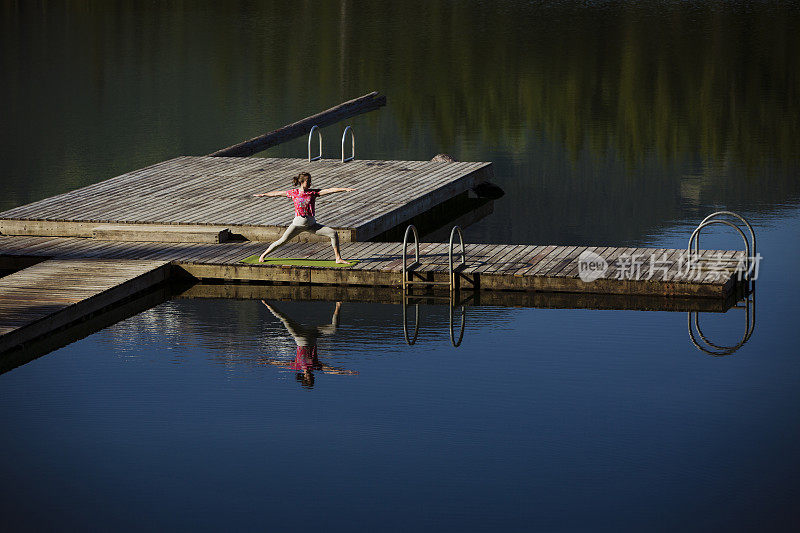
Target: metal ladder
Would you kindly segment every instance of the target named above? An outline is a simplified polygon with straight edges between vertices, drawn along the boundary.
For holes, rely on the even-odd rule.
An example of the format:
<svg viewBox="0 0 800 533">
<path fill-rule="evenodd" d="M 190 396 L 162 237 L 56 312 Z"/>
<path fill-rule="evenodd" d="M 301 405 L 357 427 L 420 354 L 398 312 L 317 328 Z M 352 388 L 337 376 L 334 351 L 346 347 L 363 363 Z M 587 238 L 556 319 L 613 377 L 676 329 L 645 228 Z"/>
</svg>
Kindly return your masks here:
<svg viewBox="0 0 800 533">
<path fill-rule="evenodd" d="M 755 326 L 756 312 L 755 305 L 755 279 L 751 278 L 752 262 L 760 259 L 757 253 L 757 245 L 755 232 L 751 224 L 743 216 L 731 211 L 717 211 L 705 217 L 691 234 L 687 246 L 687 260 L 690 267 L 703 259 L 699 258 L 700 237 L 702 230 L 708 226 L 720 224 L 733 228 L 743 239 L 745 250 L 744 271 L 739 271 L 740 278 L 746 282 L 744 289 L 745 293 L 744 305 L 735 305 L 732 309 L 743 309 L 745 313 L 745 333 L 739 342 L 730 346 L 718 344 L 709 340 L 700 327 L 700 312 L 690 311 L 687 315 L 687 326 L 690 340 L 697 349 L 715 357 L 719 357 L 731 354 L 743 346 L 752 336 Z M 742 224 L 749 231 L 749 241 L 742 228 Z M 732 258 L 727 261 L 740 263 L 740 259 Z M 712 261 L 719 261 L 719 258 L 713 258 Z M 694 246 L 694 256 L 691 255 Z"/>
<path fill-rule="evenodd" d="M 756 245 L 756 238 L 754 230 L 751 224 L 742 216 L 731 211 L 719 211 L 706 216 L 694 230 L 689 239 L 687 246 L 687 260 L 690 267 L 698 262 L 704 260 L 699 257 L 700 235 L 702 230 L 708 226 L 720 224 L 733 228 L 742 237 L 745 247 L 744 272 L 740 272 L 741 278 L 748 282 L 748 287 L 753 280 L 750 279 L 753 259 L 758 261 Z M 739 224 L 743 224 L 747 229 L 750 235 L 750 239 L 748 239 Z M 738 262 L 738 259 L 733 258 L 728 260 L 730 262 Z M 694 243 L 694 257 L 692 257 L 692 246 Z M 714 261 L 720 260 L 715 257 Z M 729 219 L 736 219 L 735 222 Z"/>
<path fill-rule="evenodd" d="M 309 132 L 308 139 L 308 162 L 316 161 L 322 159 L 322 136 L 321 131 L 317 125 L 314 125 Z M 341 141 L 341 162 L 343 163 L 355 160 L 355 139 L 352 127 L 349 124 L 344 130 Z M 312 157 L 312 153 L 311 150 L 313 135 L 316 130 L 319 142 L 319 151 L 317 155 Z M 351 141 L 351 155 L 346 157 L 345 152 L 345 145 L 348 132 L 350 133 Z"/>
<path fill-rule="evenodd" d="M 465 254 L 465 248 L 462 229 L 458 226 L 454 226 L 451 231 L 449 243 L 449 277 L 448 281 L 416 281 L 409 279 L 410 275 L 410 268 L 416 266 L 420 265 L 419 256 L 419 236 L 416 227 L 412 224 L 407 227 L 404 237 L 403 244 L 402 279 L 402 287 L 404 294 L 410 286 L 419 285 L 435 286 L 438 285 L 448 285 L 451 293 L 457 290 L 456 277 L 453 258 L 454 242 L 455 235 L 458 234 L 461 247 L 461 267 L 464 267 L 466 263 Z M 409 232 L 413 233 L 415 249 L 415 261 L 407 266 L 407 252 Z"/>
</svg>

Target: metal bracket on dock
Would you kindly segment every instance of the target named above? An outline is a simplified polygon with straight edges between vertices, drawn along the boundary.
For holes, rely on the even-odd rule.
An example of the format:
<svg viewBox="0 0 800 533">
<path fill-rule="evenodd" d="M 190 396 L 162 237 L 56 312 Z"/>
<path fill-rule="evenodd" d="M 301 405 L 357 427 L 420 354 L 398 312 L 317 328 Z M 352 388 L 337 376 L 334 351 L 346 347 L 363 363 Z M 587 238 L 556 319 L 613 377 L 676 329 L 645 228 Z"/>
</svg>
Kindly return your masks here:
<svg viewBox="0 0 800 533">
<path fill-rule="evenodd" d="M 316 161 L 322 159 L 322 135 L 317 125 L 313 125 L 309 133 L 308 140 L 308 162 Z M 319 142 L 319 154 L 312 158 L 311 149 L 312 137 L 315 130 L 318 134 Z"/>
<path fill-rule="evenodd" d="M 342 136 L 341 145 L 341 162 L 344 163 L 355 159 L 355 139 L 353 130 L 349 124 L 345 129 Z M 345 143 L 348 131 L 350 134 L 352 143 L 351 148 L 351 153 L 350 157 L 345 158 Z"/>
<path fill-rule="evenodd" d="M 742 216 L 736 213 L 729 211 L 719 211 L 706 216 L 695 229 L 691 235 L 687 245 L 687 259 L 690 266 L 701 260 L 699 256 L 700 238 L 700 234 L 703 229 L 711 225 L 721 224 L 734 228 L 742 238 L 745 246 L 744 272 L 741 275 L 743 280 L 750 281 L 751 261 L 756 260 L 757 262 L 756 238 L 754 230 L 751 224 Z M 740 222 L 746 226 L 750 235 L 749 242 L 739 225 Z M 692 246 L 694 243 L 694 259 L 692 256 Z M 730 220 L 730 218 L 736 218 L 736 222 Z M 737 262 L 740 260 L 734 259 L 729 260 Z M 723 219 L 722 217 L 728 217 L 728 220 Z"/>
<path fill-rule="evenodd" d="M 419 237 L 417 229 L 414 225 L 409 225 L 406 230 L 402 246 L 403 259 L 402 262 L 402 287 L 404 294 L 410 285 L 426 285 L 430 286 L 441 285 L 448 285 L 451 293 L 456 290 L 456 278 L 453 259 L 454 239 L 457 232 L 461 246 L 461 267 L 465 266 L 466 262 L 464 239 L 462 229 L 458 226 L 454 226 L 450 235 L 448 259 L 449 269 L 449 277 L 448 281 L 413 281 L 409 279 L 407 261 L 407 248 L 409 232 L 413 233 L 415 248 L 415 261 L 409 266 L 415 266 L 419 265 Z"/>
</svg>

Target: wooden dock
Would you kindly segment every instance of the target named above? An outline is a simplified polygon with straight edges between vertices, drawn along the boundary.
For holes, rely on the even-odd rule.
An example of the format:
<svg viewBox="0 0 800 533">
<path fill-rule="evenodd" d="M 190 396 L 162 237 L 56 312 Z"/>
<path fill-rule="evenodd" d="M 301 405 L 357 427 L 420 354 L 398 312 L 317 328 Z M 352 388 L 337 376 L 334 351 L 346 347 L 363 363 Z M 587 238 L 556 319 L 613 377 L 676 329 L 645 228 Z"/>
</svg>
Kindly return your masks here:
<svg viewBox="0 0 800 533">
<path fill-rule="evenodd" d="M 391 301 L 401 297 L 402 244 L 395 242 L 363 242 L 380 235 L 387 240 L 408 221 L 431 216 L 440 219 L 447 206 L 493 176 L 491 163 L 356 160 L 345 163 L 335 160 L 183 156 L 0 213 L 0 270 L 23 270 L 0 279 L 0 351 L 19 346 L 125 300 L 172 276 L 186 279 L 261 283 L 291 287 L 324 287 Z M 694 268 L 687 269 L 685 250 L 637 248 L 507 244 L 467 244 L 465 264 L 456 267 L 456 286 L 473 292 L 485 302 L 502 302 L 491 293 L 516 291 L 520 305 L 724 311 L 744 286 L 736 271 L 743 252 L 704 250 Z M 290 224 L 293 212 L 288 198 L 254 198 L 253 193 L 289 189 L 293 175 L 309 170 L 315 187 L 354 187 L 358 191 L 319 198 L 320 221 L 336 229 L 342 238 L 342 256 L 359 262 L 344 268 L 241 263 L 243 259 L 260 252 Z M 412 280 L 441 283 L 450 280 L 447 243 L 421 243 L 420 262 L 408 268 Z M 332 260 L 334 255 L 328 240 L 306 234 L 276 251 L 275 257 Z M 591 251 L 603 270 L 587 281 L 583 257 Z M 674 298 L 706 299 L 701 305 Z"/>
<path fill-rule="evenodd" d="M 716 250 L 701 250 L 701 260 L 693 271 L 686 270 L 682 260 L 685 250 L 639 248 L 526 245 L 467 244 L 466 249 L 466 265 L 457 269 L 459 286 L 466 289 L 563 292 L 600 294 L 646 295 L 727 298 L 739 285 L 735 262 L 743 252 Z M 134 243 L 103 241 L 82 238 L 0 237 L 0 262 L 31 262 L 31 257 L 54 258 L 90 258 L 169 261 L 181 272 L 198 279 L 327 285 L 400 287 L 401 283 L 402 243 L 380 242 L 351 242 L 342 244 L 342 256 L 360 261 L 353 266 L 342 268 L 256 264 L 244 264 L 239 261 L 264 250 L 264 243 L 238 242 L 214 244 L 188 243 Z M 422 243 L 420 247 L 420 263 L 411 269 L 414 278 L 432 281 L 448 280 L 448 245 L 444 243 Z M 333 251 L 328 243 L 291 243 L 281 248 L 277 256 L 318 260 L 333 260 Z M 586 251 L 594 252 L 608 263 L 607 269 L 594 281 L 582 281 L 579 271 L 579 257 Z M 636 272 L 629 271 L 623 258 L 638 257 L 643 259 Z M 651 265 L 647 260 L 651 256 L 659 258 L 660 263 Z M 650 272 L 650 266 L 658 267 L 657 271 Z"/>
<path fill-rule="evenodd" d="M 108 238 L 133 241 L 162 240 L 204 242 L 218 242 L 220 233 L 254 241 L 274 241 L 291 222 L 293 215 L 292 203 L 286 198 L 254 198 L 253 193 L 290 189 L 293 177 L 303 170 L 311 173 L 314 187 L 354 187 L 357 191 L 321 197 L 317 202 L 320 222 L 337 230 L 343 242 L 369 240 L 465 192 L 492 178 L 492 164 L 480 162 L 448 163 L 425 161 L 356 160 L 345 163 L 328 159 L 309 162 L 305 159 L 182 156 L 62 194 L 8 210 L 0 214 L 0 234 Z M 323 240 L 315 235 L 302 234 L 300 240 Z M 130 229 L 126 238 L 125 225 Z"/>
<path fill-rule="evenodd" d="M 321 286 L 330 288 L 338 299 L 401 301 L 402 244 L 388 242 L 342 243 L 342 255 L 359 263 L 345 268 L 240 263 L 245 258 L 261 252 L 265 245 L 257 242 L 203 243 L 120 242 L 73 237 L 0 236 L 0 269 L 20 271 L 0 279 L 0 352 L 4 352 L 121 302 L 168 278 L 269 283 L 287 298 L 307 290 L 319 292 Z M 734 302 L 742 286 L 736 272 L 736 261 L 742 252 L 704 250 L 696 270 L 685 271 L 681 259 L 686 250 L 600 247 L 470 244 L 466 246 L 466 264 L 456 269 L 458 285 L 484 304 L 582 308 L 724 311 Z M 420 262 L 410 267 L 411 277 L 423 281 L 448 281 L 448 244 L 431 242 L 420 246 Z M 329 243 L 290 243 L 281 249 L 279 256 L 332 261 L 333 254 Z M 589 250 L 608 261 L 608 268 L 594 281 L 583 281 L 579 274 L 579 256 Z M 625 275 L 628 268 L 616 258 L 652 256 L 661 258 L 658 272 L 649 272 L 650 264 L 642 260 L 635 279 Z M 235 295 L 255 295 L 260 289 L 241 288 Z M 516 293 L 510 299 L 499 294 Z"/>
<path fill-rule="evenodd" d="M 0 353 L 79 321 L 97 312 L 119 303 L 132 296 L 168 279 L 170 275 L 170 262 L 161 260 L 126 260 L 95 258 L 61 258 L 46 260 L 0 279 Z"/>
</svg>

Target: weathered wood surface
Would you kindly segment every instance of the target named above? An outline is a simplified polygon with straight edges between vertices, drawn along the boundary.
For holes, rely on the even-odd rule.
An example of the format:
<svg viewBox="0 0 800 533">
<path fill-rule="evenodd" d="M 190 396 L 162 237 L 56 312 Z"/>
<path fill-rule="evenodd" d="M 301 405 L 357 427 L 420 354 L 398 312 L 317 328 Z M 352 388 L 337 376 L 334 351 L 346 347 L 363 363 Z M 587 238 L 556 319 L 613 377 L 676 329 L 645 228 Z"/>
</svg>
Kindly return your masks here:
<svg viewBox="0 0 800 533">
<path fill-rule="evenodd" d="M 542 291 L 600 294 L 678 296 L 725 298 L 737 288 L 736 262 L 717 261 L 717 257 L 728 259 L 741 257 L 742 252 L 703 250 L 697 269 L 685 272 L 681 260 L 684 250 L 655 250 L 640 248 L 590 247 L 608 262 L 608 268 L 598 279 L 585 283 L 579 276 L 578 259 L 584 246 L 467 244 L 466 249 L 466 266 L 458 268 L 458 279 L 462 286 L 490 290 Z M 213 279 L 331 285 L 398 287 L 401 282 L 402 255 L 400 243 L 370 242 L 352 242 L 341 244 L 344 258 L 358 259 L 359 263 L 347 268 L 337 268 L 241 264 L 240 260 L 264 250 L 264 243 L 242 242 L 214 244 L 121 243 L 78 238 L 0 237 L 0 257 L 35 257 L 84 258 L 88 257 L 171 261 L 183 271 L 199 279 Z M 412 269 L 417 278 L 445 282 L 448 278 L 448 245 L 444 243 L 424 243 L 420 246 L 421 264 Z M 273 256 L 330 260 L 334 258 L 330 243 L 289 243 Z M 636 254 L 644 260 L 638 273 L 628 272 L 620 258 Z M 650 273 L 648 262 L 651 252 L 667 258 L 660 271 Z"/>
<path fill-rule="evenodd" d="M 0 278 L 0 352 L 4 352 L 81 319 L 168 279 L 170 275 L 170 262 L 162 260 L 124 260 L 104 258 L 62 258 L 44 261 L 7 276 Z"/>
<path fill-rule="evenodd" d="M 303 159 L 201 157 L 183 156 L 92 185 L 5 211 L 0 214 L 0 234 L 12 235 L 65 236 L 91 237 L 93 229 L 102 224 L 141 224 L 223 227 L 249 240 L 270 241 L 280 236 L 293 218 L 293 206 L 288 198 L 254 198 L 253 193 L 291 189 L 291 178 L 301 171 L 310 171 L 315 187 L 323 188 L 336 186 L 357 188 L 355 192 L 327 195 L 317 200 L 317 220 L 337 230 L 342 241 L 367 240 L 462 193 L 492 177 L 491 163 L 439 163 L 427 161 L 393 161 L 359 160 L 344 163 L 334 160 L 307 161 Z M 312 241 L 324 239 L 305 233 L 298 240 Z"/>
<path fill-rule="evenodd" d="M 334 124 L 344 119 L 378 109 L 386 104 L 386 97 L 376 92 L 372 92 L 348 101 L 306 118 L 251 139 L 214 152 L 209 156 L 220 157 L 247 157 L 276 145 L 308 134 L 313 126 L 321 128 Z M 317 140 L 314 139 L 312 146 L 316 147 Z M 339 148 L 340 144 L 336 141 L 335 146 Z"/>
</svg>

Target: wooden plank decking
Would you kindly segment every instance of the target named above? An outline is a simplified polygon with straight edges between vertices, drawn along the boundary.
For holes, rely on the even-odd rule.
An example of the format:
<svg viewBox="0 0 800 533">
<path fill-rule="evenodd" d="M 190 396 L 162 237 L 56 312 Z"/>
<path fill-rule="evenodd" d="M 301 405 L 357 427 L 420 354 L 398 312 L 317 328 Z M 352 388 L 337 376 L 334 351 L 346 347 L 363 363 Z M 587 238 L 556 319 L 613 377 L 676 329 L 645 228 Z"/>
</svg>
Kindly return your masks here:
<svg viewBox="0 0 800 533">
<path fill-rule="evenodd" d="M 336 186 L 357 188 L 355 192 L 324 196 L 317 201 L 319 221 L 338 230 L 342 241 L 364 241 L 382 233 L 474 187 L 492 176 L 492 163 L 473 162 L 447 163 L 424 161 L 395 161 L 357 160 L 345 163 L 335 160 L 308 161 L 304 159 L 182 156 L 59 195 L 21 206 L 0 213 L 0 234 L 12 235 L 65 236 L 92 237 L 93 230 L 103 224 L 175 225 L 179 227 L 218 226 L 250 240 L 268 241 L 276 239 L 289 224 L 293 215 L 291 202 L 284 198 L 253 198 L 253 193 L 291 189 L 291 178 L 303 170 L 311 173 L 314 187 L 321 188 Z M 315 235 L 303 234 L 300 239 L 319 240 Z"/>
<path fill-rule="evenodd" d="M 0 352 L 4 352 L 43 335 L 75 322 L 168 279 L 170 267 L 169 261 L 149 260 L 127 260 L 92 258 L 58 258 L 44 261 L 13 274 L 0 278 Z"/>
<path fill-rule="evenodd" d="M 686 272 L 681 259 L 686 250 L 658 250 L 638 248 L 470 244 L 466 248 L 467 264 L 458 270 L 461 287 L 492 290 L 544 291 L 601 294 L 679 296 L 725 298 L 737 288 L 736 261 L 742 252 L 706 250 L 701 252 L 701 261 L 696 269 Z M 101 241 L 80 238 L 0 237 L 0 259 L 40 257 L 53 258 L 92 258 L 169 261 L 181 270 L 198 279 L 211 279 L 353 286 L 399 286 L 401 282 L 402 255 L 400 243 L 342 243 L 343 257 L 360 260 L 358 264 L 345 268 L 308 267 L 241 264 L 240 260 L 264 250 L 264 243 L 245 242 L 212 244 L 180 243 L 132 243 Z M 420 248 L 421 264 L 413 268 L 413 275 L 420 279 L 439 281 L 448 280 L 448 245 L 443 243 L 423 243 Z M 276 256 L 325 260 L 333 260 L 333 253 L 329 243 L 290 243 L 280 249 Z M 578 259 L 585 250 L 593 251 L 606 260 L 608 267 L 598 279 L 586 283 L 579 276 Z M 626 267 L 622 259 L 637 255 L 643 259 L 636 272 Z M 650 272 L 650 254 L 663 261 L 654 272 Z"/>
</svg>

